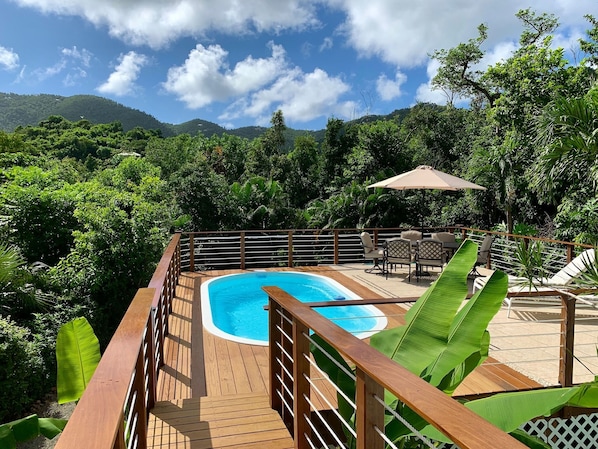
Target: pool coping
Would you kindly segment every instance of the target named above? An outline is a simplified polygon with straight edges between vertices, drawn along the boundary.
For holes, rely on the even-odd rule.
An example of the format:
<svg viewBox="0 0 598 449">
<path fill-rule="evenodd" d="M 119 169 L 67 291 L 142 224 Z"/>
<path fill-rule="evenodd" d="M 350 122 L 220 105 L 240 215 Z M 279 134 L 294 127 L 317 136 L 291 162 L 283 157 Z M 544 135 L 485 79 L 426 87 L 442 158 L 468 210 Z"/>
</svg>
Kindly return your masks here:
<svg viewBox="0 0 598 449">
<path fill-rule="evenodd" d="M 223 339 L 243 344 L 262 346 L 268 346 L 268 340 L 260 340 L 237 336 L 224 331 L 215 324 L 212 317 L 212 310 L 210 302 L 209 285 L 213 282 L 231 276 L 241 276 L 256 273 L 292 273 L 307 277 L 316 277 L 332 285 L 345 294 L 343 301 L 347 301 L 364 299 L 337 281 L 329 277 L 318 274 L 299 271 L 290 271 L 286 270 L 281 272 L 261 270 L 253 270 L 249 272 L 228 274 L 214 277 L 201 283 L 200 287 L 200 291 L 202 315 L 202 323 L 205 329 L 210 333 Z M 386 327 L 388 320 L 380 310 L 372 305 L 360 305 L 369 311 L 376 311 L 373 317 L 377 322 L 370 330 L 353 334 L 360 339 L 365 339 L 382 330 Z"/>
</svg>

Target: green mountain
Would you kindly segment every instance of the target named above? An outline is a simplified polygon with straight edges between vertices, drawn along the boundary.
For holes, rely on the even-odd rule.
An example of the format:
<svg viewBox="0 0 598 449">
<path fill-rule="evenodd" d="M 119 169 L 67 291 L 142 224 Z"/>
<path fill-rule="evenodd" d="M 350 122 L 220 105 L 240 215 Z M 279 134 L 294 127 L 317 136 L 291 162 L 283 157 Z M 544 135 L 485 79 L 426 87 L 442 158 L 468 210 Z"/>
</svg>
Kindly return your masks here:
<svg viewBox="0 0 598 449">
<path fill-rule="evenodd" d="M 148 130 L 160 130 L 165 137 L 186 133 L 193 136 L 200 132 L 207 137 L 225 133 L 249 139 L 251 140 L 262 135 L 267 128 L 255 126 L 251 126 L 234 129 L 226 129 L 214 123 L 200 119 L 196 119 L 176 125 L 161 122 L 151 115 L 102 97 L 91 95 L 76 95 L 68 97 L 48 94 L 30 95 L 20 95 L 12 93 L 0 93 L 0 131 L 11 132 L 19 126 L 35 126 L 52 115 L 62 116 L 68 120 L 75 122 L 84 119 L 94 124 L 120 122 L 126 132 L 138 126 Z M 296 137 L 300 135 L 311 134 L 316 141 L 323 141 L 325 130 L 313 131 L 289 129 L 286 133 L 287 141 L 291 146 Z M 387 116 L 370 115 L 348 123 L 361 123 L 384 119 L 397 118 L 401 120 L 407 113 L 409 109 L 400 109 Z"/>
</svg>

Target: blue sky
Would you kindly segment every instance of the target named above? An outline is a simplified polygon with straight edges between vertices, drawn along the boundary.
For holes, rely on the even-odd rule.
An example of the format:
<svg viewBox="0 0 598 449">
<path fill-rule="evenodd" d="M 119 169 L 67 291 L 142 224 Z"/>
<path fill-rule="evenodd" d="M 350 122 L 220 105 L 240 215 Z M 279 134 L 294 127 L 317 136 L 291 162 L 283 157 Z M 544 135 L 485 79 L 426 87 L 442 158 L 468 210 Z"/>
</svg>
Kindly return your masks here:
<svg viewBox="0 0 598 449">
<path fill-rule="evenodd" d="M 515 0 L 339 0 L 35 0 L 0 0 L 0 91 L 20 94 L 99 95 L 152 115 L 162 122 L 178 124 L 198 117 L 231 128 L 254 125 L 268 126 L 272 113 L 281 108 L 288 126 L 297 129 L 323 129 L 329 117 L 351 120 L 367 114 L 384 114 L 424 101 L 446 104 L 445 95 L 428 87 L 437 65 L 427 57 L 433 50 L 452 47 L 477 35 L 477 26 L 484 22 L 488 27 L 485 66 L 506 58 L 515 48 L 522 29 L 514 14 L 524 6 Z M 598 16 L 597 0 L 528 0 L 526 6 L 536 11 L 554 13 L 561 23 L 555 43 L 573 51 L 589 26 L 583 14 Z"/>
</svg>

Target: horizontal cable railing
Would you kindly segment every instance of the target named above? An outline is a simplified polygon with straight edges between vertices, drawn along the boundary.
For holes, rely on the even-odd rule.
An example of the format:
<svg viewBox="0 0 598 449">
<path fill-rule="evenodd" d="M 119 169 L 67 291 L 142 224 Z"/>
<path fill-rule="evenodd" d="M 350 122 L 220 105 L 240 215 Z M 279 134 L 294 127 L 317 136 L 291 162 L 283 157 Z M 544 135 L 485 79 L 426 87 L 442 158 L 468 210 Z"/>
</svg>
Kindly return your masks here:
<svg viewBox="0 0 598 449">
<path fill-rule="evenodd" d="M 353 438 L 358 449 L 375 449 L 402 447 L 397 443 L 389 440 L 385 433 L 385 393 L 394 395 L 400 401 L 448 437 L 462 449 L 486 448 L 491 440 L 493 447 L 522 448 L 526 447 L 475 414 L 461 404 L 342 329 L 277 287 L 264 288 L 269 296 L 270 319 L 269 330 L 271 403 L 274 409 L 278 411 L 294 438 L 298 449 L 328 447 L 329 444 L 343 448 L 350 447 Z M 310 345 L 318 344 L 311 338 L 312 332 L 319 336 L 338 351 L 355 370 L 344 374 L 350 379 L 355 379 L 355 397 L 340 397 L 344 407 L 354 408 L 354 413 L 328 413 L 315 407 L 315 399 L 321 395 L 315 381 L 326 378 L 321 371 L 314 369 L 311 360 Z M 436 446 L 415 429 L 411 438 L 432 448 Z M 354 415 L 352 422 L 348 422 L 339 415 L 349 416 Z"/>
<path fill-rule="evenodd" d="M 184 270 L 199 271 L 214 269 L 255 269 L 271 267 L 286 267 L 358 263 L 363 262 L 363 251 L 359 236 L 362 231 L 368 231 L 376 245 L 382 245 L 387 239 L 399 236 L 403 228 L 368 228 L 364 229 L 315 229 L 293 230 L 256 230 L 221 232 L 206 232 L 183 233 L 181 241 L 181 265 Z M 517 274 L 518 268 L 515 251 L 519 242 L 541 242 L 544 266 L 548 274 L 556 272 L 587 246 L 574 243 L 467 228 L 448 228 L 460 239 L 468 238 L 480 244 L 487 233 L 495 236 L 491 251 L 490 263 L 492 268 L 502 270 L 509 274 Z M 443 230 L 447 228 L 429 228 L 424 235 Z"/>
<path fill-rule="evenodd" d="M 518 371 L 545 386 L 555 387 L 567 368 L 563 366 L 568 352 L 583 354 L 567 361 L 582 372 L 575 375 L 575 384 L 593 380 L 593 372 L 598 365 L 598 359 L 595 354 L 596 326 L 598 322 L 598 311 L 593 311 L 588 315 L 576 316 L 575 345 L 565 333 L 566 318 L 552 308 L 553 319 L 524 321 L 525 314 L 543 314 L 542 309 L 533 308 L 518 319 L 503 319 L 506 311 L 502 311 L 503 321 L 490 323 L 489 330 L 492 338 L 488 360 L 484 364 L 486 371 L 494 373 L 504 372 L 505 365 Z M 309 365 L 309 373 L 302 374 L 310 393 L 304 392 L 302 396 L 310 412 L 304 411 L 306 447 L 352 447 L 348 439 L 357 437 L 355 422 L 346 421 L 339 411 L 339 401 L 344 401 L 344 407 L 351 406 L 356 417 L 358 413 L 356 399 L 346 397 L 344 392 L 321 369 L 307 351 L 300 353 Z M 296 317 L 293 311 L 274 305 L 270 334 L 274 336 L 269 348 L 274 351 L 271 377 L 275 386 L 271 393 L 277 396 L 271 400 L 284 419 L 289 429 L 296 429 L 295 417 L 293 384 L 297 381 L 298 374 L 293 371 L 297 357 L 294 345 L 298 333 L 293 328 Z M 521 425 L 522 429 L 542 439 L 555 449 L 566 449 L 573 441 L 581 447 L 588 447 L 588 439 L 592 440 L 598 428 L 595 424 L 597 415 L 591 410 L 567 409 L 550 417 L 540 417 Z M 437 447 L 448 449 L 456 446 L 431 441 L 415 431 L 410 443 L 417 441 L 420 447 Z M 368 304 L 373 305 L 392 302 L 391 298 L 380 300 L 360 300 L 350 301 L 348 307 L 358 307 Z M 511 378 L 507 371 L 506 377 L 512 382 L 512 387 L 521 390 L 539 387 L 530 382 L 524 384 L 521 379 Z M 323 307 L 337 307 L 338 300 L 304 304 L 316 312 Z M 321 348 L 311 335 L 312 328 L 308 325 L 301 335 L 307 340 L 306 347 Z M 397 447 L 386 438 L 379 427 L 373 430 L 389 449 Z M 335 334 L 333 345 L 338 348 L 348 344 Z M 396 414 L 383 403 L 381 394 L 377 400 L 380 406 L 385 407 L 387 416 Z M 408 307 L 417 298 L 401 298 L 402 307 Z M 366 358 L 369 365 L 376 366 L 376 361 L 372 361 L 364 351 L 354 349 Z M 351 371 L 345 374 L 356 383 L 355 374 Z M 336 320 L 333 315 L 331 321 L 341 325 L 346 318 Z M 574 304 L 570 302 L 569 314 L 574 315 Z M 302 322 L 307 319 L 302 312 L 297 314 Z M 365 447 L 375 447 L 376 442 L 369 441 Z M 406 311 L 397 309 L 396 316 L 402 316 Z M 364 329 L 357 329 L 351 332 L 354 336 Z M 466 396 L 467 400 L 479 397 L 479 393 L 472 397 Z M 355 364 L 352 358 L 348 357 L 351 367 Z M 343 338 L 353 339 L 346 333 Z M 483 396 L 496 393 L 488 391 Z"/>
</svg>

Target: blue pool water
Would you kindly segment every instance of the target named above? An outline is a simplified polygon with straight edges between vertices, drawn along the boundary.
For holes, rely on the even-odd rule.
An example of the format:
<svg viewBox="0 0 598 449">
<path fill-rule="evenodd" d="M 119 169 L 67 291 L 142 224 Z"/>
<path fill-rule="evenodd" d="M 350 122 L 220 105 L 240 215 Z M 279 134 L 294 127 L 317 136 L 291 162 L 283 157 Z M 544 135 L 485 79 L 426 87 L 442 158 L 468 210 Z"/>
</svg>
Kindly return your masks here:
<svg viewBox="0 0 598 449">
<path fill-rule="evenodd" d="M 203 324 L 209 332 L 231 340 L 249 344 L 268 345 L 268 312 L 262 308 L 269 301 L 266 293 L 262 290 L 262 286 L 277 286 L 303 302 L 339 300 L 339 302 L 359 298 L 356 294 L 335 281 L 326 277 L 307 273 L 289 272 L 255 272 L 223 276 L 209 280 L 201 285 L 201 291 Z M 361 339 L 386 326 L 386 319 L 379 310 L 372 306 L 337 306 L 339 307 L 318 308 L 317 311 L 348 331 L 355 334 Z"/>
</svg>

